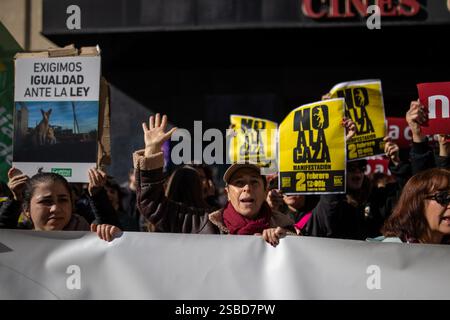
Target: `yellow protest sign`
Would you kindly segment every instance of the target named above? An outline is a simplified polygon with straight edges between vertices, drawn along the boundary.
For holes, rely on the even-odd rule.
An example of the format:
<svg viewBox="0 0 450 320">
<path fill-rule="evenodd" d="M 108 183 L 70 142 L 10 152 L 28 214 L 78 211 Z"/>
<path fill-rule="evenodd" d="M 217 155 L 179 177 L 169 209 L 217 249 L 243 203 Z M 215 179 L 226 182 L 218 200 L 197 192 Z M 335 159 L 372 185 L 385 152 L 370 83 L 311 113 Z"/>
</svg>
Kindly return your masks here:
<svg viewBox="0 0 450 320">
<path fill-rule="evenodd" d="M 344 98 L 346 103 L 346 117 L 350 118 L 355 122 L 357 131 L 354 137 L 347 142 L 347 153 L 348 160 L 353 160 L 381 154 L 384 154 L 384 144 L 383 139 L 386 133 L 384 105 L 382 92 L 381 81 L 377 80 L 361 80 L 342 83 L 338 84 L 332 88 L 330 92 L 331 98 Z"/>
<path fill-rule="evenodd" d="M 229 150 L 229 156 L 232 163 L 241 162 L 247 162 L 256 163 L 263 167 L 276 169 L 276 139 L 277 123 L 269 120 L 247 116 L 239 115 L 230 115 L 230 121 L 231 125 L 234 130 L 234 136 L 231 138 Z"/>
<path fill-rule="evenodd" d="M 345 193 L 345 130 L 341 123 L 344 115 L 344 99 L 338 98 L 313 103 L 296 108 L 284 119 L 279 128 L 279 187 L 283 193 L 290 194 L 333 193 Z"/>
</svg>

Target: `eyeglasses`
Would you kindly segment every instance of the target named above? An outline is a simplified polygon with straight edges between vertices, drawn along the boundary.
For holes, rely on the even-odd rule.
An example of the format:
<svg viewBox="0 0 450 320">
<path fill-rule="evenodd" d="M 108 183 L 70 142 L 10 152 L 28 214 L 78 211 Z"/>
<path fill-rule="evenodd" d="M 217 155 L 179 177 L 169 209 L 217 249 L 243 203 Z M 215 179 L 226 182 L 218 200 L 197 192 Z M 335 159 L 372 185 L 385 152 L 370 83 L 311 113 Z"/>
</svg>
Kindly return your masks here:
<svg viewBox="0 0 450 320">
<path fill-rule="evenodd" d="M 441 205 L 445 207 L 449 205 L 450 201 L 450 195 L 448 190 L 443 190 L 431 196 L 426 197 L 426 199 L 430 199 L 434 200 Z"/>
</svg>

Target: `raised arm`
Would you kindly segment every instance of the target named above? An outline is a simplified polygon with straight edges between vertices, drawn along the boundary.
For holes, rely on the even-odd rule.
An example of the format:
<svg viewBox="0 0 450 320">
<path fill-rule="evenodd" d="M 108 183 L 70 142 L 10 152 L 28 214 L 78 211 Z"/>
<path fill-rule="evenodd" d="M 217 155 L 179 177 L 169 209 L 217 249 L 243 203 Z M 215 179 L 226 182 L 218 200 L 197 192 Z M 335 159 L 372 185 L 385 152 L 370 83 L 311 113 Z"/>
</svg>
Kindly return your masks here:
<svg viewBox="0 0 450 320">
<path fill-rule="evenodd" d="M 144 122 L 142 125 L 144 135 L 145 149 L 137 151 L 133 154 L 133 160 L 136 171 L 136 176 L 137 188 L 136 192 L 137 200 L 137 206 L 140 213 L 156 227 L 156 231 L 163 232 L 203 233 L 213 233 L 212 230 L 207 230 L 206 226 L 208 221 L 208 216 L 205 212 L 204 208 L 193 208 L 180 203 L 168 200 L 164 192 L 164 178 L 162 169 L 164 162 L 163 154 L 161 148 L 164 142 L 168 140 L 177 128 L 173 128 L 167 132 L 165 132 L 167 125 L 167 117 L 157 114 L 150 117 L 148 125 Z"/>
<path fill-rule="evenodd" d="M 436 166 L 433 150 L 429 147 L 427 137 L 421 132 L 421 126 L 429 119 L 424 106 L 418 100 L 410 102 L 410 108 L 406 114 L 406 120 L 411 130 L 413 141 L 410 152 L 412 175 L 422 171 Z"/>
<path fill-rule="evenodd" d="M 411 172 L 411 166 L 409 162 L 401 160 L 399 154 L 399 146 L 395 142 L 391 141 L 389 137 L 387 136 L 384 138 L 385 144 L 384 150 L 386 155 L 389 160 L 389 169 L 395 177 L 399 187 L 403 187 L 412 175 Z"/>
<path fill-rule="evenodd" d="M 117 213 L 114 209 L 107 195 L 105 187 L 107 177 L 106 173 L 99 169 L 91 168 L 88 173 L 89 173 L 89 183 L 88 187 L 89 199 L 89 203 L 94 214 L 95 218 L 94 224 L 108 224 L 116 226 L 122 229 L 122 226 L 120 225 Z"/>
<path fill-rule="evenodd" d="M 157 113 L 156 116 L 150 115 L 148 127 L 145 121 L 142 125 L 144 135 L 144 139 L 145 145 L 144 156 L 147 157 L 161 152 L 161 148 L 165 141 L 169 140 L 171 136 L 177 128 L 173 128 L 167 132 L 165 132 L 167 125 L 167 116 L 163 114 L 162 119 L 159 113 Z"/>
</svg>

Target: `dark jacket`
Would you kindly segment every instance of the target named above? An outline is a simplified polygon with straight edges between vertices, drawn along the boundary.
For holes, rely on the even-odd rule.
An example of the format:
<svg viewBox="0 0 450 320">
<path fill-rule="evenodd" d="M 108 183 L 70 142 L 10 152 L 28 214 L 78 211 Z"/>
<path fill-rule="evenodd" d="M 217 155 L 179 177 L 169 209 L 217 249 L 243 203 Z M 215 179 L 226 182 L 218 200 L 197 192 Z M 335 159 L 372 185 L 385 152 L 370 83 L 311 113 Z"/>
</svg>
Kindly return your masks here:
<svg viewBox="0 0 450 320">
<path fill-rule="evenodd" d="M 140 224 L 140 215 L 138 210 L 136 206 L 136 192 L 130 189 L 126 186 L 127 187 L 121 187 L 121 208 L 119 214 L 119 220 L 124 228 L 121 230 L 128 231 L 142 231 L 142 227 Z"/>
<path fill-rule="evenodd" d="M 223 222 L 223 209 L 209 213 L 203 208 L 188 207 L 182 203 L 175 202 L 167 199 L 164 192 L 163 159 L 163 152 L 144 158 L 143 149 L 134 153 L 133 158 L 136 171 L 137 193 L 137 205 L 140 212 L 145 218 L 155 226 L 155 231 L 161 232 L 211 234 L 228 233 L 228 230 Z M 281 213 L 273 212 L 269 223 L 271 227 L 283 227 L 293 231 L 292 227 L 294 222 L 289 218 Z"/>
<path fill-rule="evenodd" d="M 432 168 L 436 168 L 436 160 L 433 149 L 430 146 L 427 139 L 424 141 L 419 143 L 413 142 L 411 147 L 410 154 L 411 167 L 412 171 L 412 176 L 422 171 Z"/>
<path fill-rule="evenodd" d="M 92 195 L 93 196 L 88 196 L 90 206 L 93 213 L 95 217 L 94 223 L 99 224 L 108 224 L 116 226 L 120 228 L 122 227 L 119 221 L 118 213 L 114 209 L 109 199 L 105 188 L 100 188 L 100 190 Z"/>
<path fill-rule="evenodd" d="M 397 167 L 390 163 L 389 168 L 396 178 L 396 183 L 387 184 L 386 187 L 372 189 L 366 201 L 357 207 L 351 205 L 347 203 L 345 195 L 322 195 L 309 221 L 301 231 L 305 235 L 346 239 L 363 240 L 367 238 L 373 238 L 381 235 L 380 230 L 383 225 L 385 220 L 389 217 L 401 193 L 403 187 L 412 175 L 430 168 L 436 167 L 437 163 L 440 167 L 448 166 L 449 159 L 442 157 L 435 157 L 434 153 L 427 140 L 420 143 L 413 142 L 410 152 L 410 161 L 406 162 L 402 161 Z"/>
<path fill-rule="evenodd" d="M 312 236 L 359 240 L 363 240 L 381 235 L 380 230 L 384 222 L 390 215 L 399 195 L 401 189 L 398 183 L 390 183 L 385 187 L 372 189 L 368 198 L 357 206 L 352 205 L 347 202 L 347 196 L 344 194 L 333 194 L 321 195 L 319 202 L 312 212 L 311 217 L 302 230 L 302 234 Z"/>
<path fill-rule="evenodd" d="M 429 144 L 426 138 L 424 142 L 418 143 L 413 142 L 410 152 L 411 165 L 412 169 L 412 175 L 417 173 L 428 169 L 437 167 L 439 168 L 450 169 L 450 157 L 444 157 L 437 155 L 435 155 L 434 151 Z"/>
</svg>

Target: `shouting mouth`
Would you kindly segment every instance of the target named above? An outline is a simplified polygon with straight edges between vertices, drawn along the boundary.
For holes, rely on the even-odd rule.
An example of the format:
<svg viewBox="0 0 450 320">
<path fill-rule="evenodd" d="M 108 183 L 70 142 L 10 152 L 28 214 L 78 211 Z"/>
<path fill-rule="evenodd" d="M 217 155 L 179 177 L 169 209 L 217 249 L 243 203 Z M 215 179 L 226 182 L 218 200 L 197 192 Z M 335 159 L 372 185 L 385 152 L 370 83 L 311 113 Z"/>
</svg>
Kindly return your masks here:
<svg viewBox="0 0 450 320">
<path fill-rule="evenodd" d="M 253 198 L 249 197 L 245 197 L 245 198 L 240 199 L 240 202 L 245 205 L 251 205 L 253 204 L 255 200 Z"/>
</svg>

